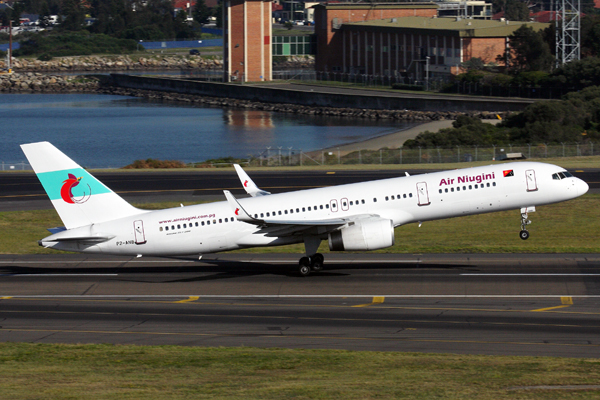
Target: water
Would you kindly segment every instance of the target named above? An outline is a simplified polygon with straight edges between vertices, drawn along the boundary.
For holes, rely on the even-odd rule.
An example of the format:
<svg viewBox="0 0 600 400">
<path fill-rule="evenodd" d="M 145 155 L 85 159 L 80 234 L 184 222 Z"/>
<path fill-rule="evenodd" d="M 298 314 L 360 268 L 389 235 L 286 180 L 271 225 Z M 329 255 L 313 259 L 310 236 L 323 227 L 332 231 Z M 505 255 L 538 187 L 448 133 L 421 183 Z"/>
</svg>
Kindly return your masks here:
<svg viewBox="0 0 600 400">
<path fill-rule="evenodd" d="M 11 163 L 26 161 L 19 144 L 48 140 L 84 167 L 92 168 L 121 167 L 139 159 L 179 160 L 188 163 L 229 156 L 244 158 L 266 152 L 269 145 L 272 153 L 280 146 L 286 155 L 290 146 L 293 152 L 308 151 L 358 141 L 407 128 L 416 124 L 393 121 L 376 121 L 330 117 L 301 116 L 281 113 L 191 106 L 150 101 L 145 99 L 117 96 L 82 94 L 2 94 L 0 98 L 0 162 Z"/>
</svg>

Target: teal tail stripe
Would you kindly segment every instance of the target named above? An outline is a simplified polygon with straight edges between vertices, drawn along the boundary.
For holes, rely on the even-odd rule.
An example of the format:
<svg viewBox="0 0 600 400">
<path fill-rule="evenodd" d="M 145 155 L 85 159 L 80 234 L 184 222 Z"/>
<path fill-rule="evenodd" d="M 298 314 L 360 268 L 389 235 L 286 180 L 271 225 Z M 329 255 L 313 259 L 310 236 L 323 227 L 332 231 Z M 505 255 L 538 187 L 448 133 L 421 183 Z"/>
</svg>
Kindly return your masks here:
<svg viewBox="0 0 600 400">
<path fill-rule="evenodd" d="M 36 174 L 42 184 L 50 199 L 51 200 L 58 200 L 62 198 L 66 203 L 79 203 L 93 195 L 102 194 L 112 192 L 108 188 L 82 168 L 76 168 L 59 171 L 55 171 Z"/>
</svg>

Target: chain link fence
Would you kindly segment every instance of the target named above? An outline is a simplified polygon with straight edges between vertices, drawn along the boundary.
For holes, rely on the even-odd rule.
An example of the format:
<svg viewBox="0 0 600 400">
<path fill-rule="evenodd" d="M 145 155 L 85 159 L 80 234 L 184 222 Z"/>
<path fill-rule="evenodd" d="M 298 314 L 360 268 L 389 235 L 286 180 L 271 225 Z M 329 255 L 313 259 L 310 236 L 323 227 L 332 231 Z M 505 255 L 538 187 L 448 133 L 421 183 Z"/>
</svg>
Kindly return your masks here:
<svg viewBox="0 0 600 400">
<path fill-rule="evenodd" d="M 316 165 L 357 164 L 415 164 L 438 163 L 455 163 L 514 159 L 575 157 L 600 155 L 600 145 L 591 142 L 584 144 L 540 145 L 477 147 L 434 148 L 364 150 L 347 153 L 337 149 L 318 151 L 305 152 L 300 149 L 267 149 L 259 155 L 248 160 L 248 165 L 265 167 L 274 166 L 312 166 Z"/>
</svg>

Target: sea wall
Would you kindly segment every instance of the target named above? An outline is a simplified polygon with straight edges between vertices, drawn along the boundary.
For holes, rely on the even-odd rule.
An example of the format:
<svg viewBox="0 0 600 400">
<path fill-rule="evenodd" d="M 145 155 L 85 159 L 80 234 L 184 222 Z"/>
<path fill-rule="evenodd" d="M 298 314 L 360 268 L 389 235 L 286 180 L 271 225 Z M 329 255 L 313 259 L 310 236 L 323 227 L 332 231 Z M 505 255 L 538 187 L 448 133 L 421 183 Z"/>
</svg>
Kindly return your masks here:
<svg viewBox="0 0 600 400">
<path fill-rule="evenodd" d="M 419 111 L 407 109 L 389 109 L 377 110 L 370 108 L 358 108 L 306 105 L 292 104 L 288 102 L 272 103 L 262 101 L 210 96 L 195 94 L 178 93 L 164 90 L 149 90 L 120 87 L 111 84 L 111 80 L 105 76 L 73 76 L 69 75 L 59 76 L 31 72 L 27 73 L 0 74 L 0 93 L 92 93 L 118 95 L 147 98 L 154 101 L 177 102 L 206 106 L 240 108 L 297 114 L 339 117 L 378 119 L 392 119 L 406 121 L 427 121 L 448 119 L 452 120 L 461 115 L 465 115 L 485 119 L 496 118 L 496 113 L 505 118 L 506 113 L 502 112 L 470 111 L 450 111 L 446 110 L 430 111 Z"/>
<path fill-rule="evenodd" d="M 325 91 L 324 88 L 317 87 L 310 89 L 300 86 L 296 89 L 271 87 L 267 85 L 247 85 L 210 82 L 119 74 L 111 74 L 112 85 L 124 88 L 158 91 L 205 96 L 217 96 L 233 99 L 276 104 L 290 104 L 315 108 L 322 107 L 329 107 L 359 109 L 389 110 L 438 111 L 467 112 L 476 111 L 496 112 L 520 111 L 532 102 L 523 100 L 488 98 L 484 100 L 465 96 L 423 95 L 390 94 L 382 92 L 363 91 L 359 89 L 353 94 L 343 93 L 336 93 L 335 90 Z"/>
</svg>

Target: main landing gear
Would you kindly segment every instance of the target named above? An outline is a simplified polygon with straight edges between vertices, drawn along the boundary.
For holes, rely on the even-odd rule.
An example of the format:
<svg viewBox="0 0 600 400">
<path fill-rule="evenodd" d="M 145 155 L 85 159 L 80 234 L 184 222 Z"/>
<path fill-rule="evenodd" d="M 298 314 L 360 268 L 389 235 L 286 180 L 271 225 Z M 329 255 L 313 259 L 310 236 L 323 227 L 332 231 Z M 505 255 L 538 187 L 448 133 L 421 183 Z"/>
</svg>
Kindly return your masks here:
<svg viewBox="0 0 600 400">
<path fill-rule="evenodd" d="M 324 261 L 324 257 L 321 253 L 317 253 L 312 256 L 300 258 L 299 263 L 299 272 L 300 276 L 304 277 L 310 275 L 311 271 L 318 272 L 322 270 Z"/>
<path fill-rule="evenodd" d="M 521 230 L 519 234 L 519 236 L 522 240 L 526 240 L 528 239 L 530 235 L 527 229 L 527 225 L 531 224 L 531 222 L 528 218 L 528 213 L 526 212 L 522 212 L 521 215 Z"/>
</svg>

